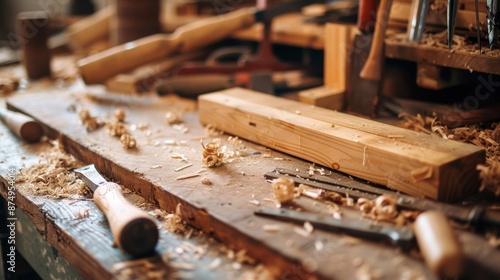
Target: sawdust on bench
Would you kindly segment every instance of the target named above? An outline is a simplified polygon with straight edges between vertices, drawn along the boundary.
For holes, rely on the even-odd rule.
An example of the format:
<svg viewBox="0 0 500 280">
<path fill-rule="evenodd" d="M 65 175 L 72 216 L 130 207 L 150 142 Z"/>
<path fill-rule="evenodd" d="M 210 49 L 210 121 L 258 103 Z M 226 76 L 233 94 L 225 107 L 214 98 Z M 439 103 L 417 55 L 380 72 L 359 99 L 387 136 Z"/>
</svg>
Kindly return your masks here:
<svg viewBox="0 0 500 280">
<path fill-rule="evenodd" d="M 476 166 L 480 173 L 480 177 L 482 181 L 480 191 L 488 190 L 497 196 L 500 196 L 500 122 L 494 122 L 488 125 L 475 124 L 454 128 L 449 128 L 439 123 L 435 117 L 416 115 L 417 116 L 404 113 L 399 115 L 403 120 L 403 126 L 409 129 L 429 134 L 435 134 L 445 139 L 457 141 L 464 143 L 470 143 L 485 149 L 486 153 L 486 164 Z"/>
<path fill-rule="evenodd" d="M 21 169 L 19 174 L 16 179 L 18 186 L 18 191 L 22 194 L 28 196 L 42 196 L 50 198 L 67 198 L 75 195 L 88 196 L 88 191 L 83 181 L 80 180 L 72 170 L 85 165 L 71 155 L 64 151 L 61 144 L 57 141 L 49 141 L 53 145 L 49 149 L 41 153 L 39 162 L 25 168 Z"/>
</svg>

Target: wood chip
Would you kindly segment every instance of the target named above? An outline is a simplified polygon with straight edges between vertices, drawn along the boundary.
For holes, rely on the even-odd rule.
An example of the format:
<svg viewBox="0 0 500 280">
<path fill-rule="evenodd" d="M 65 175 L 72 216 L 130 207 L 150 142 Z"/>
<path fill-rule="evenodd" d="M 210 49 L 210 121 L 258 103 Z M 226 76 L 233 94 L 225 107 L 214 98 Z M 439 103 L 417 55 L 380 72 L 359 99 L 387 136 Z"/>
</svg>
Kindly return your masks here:
<svg viewBox="0 0 500 280">
<path fill-rule="evenodd" d="M 277 232 L 281 230 L 281 226 L 276 224 L 265 224 L 267 225 L 263 225 L 262 229 L 267 232 Z"/>
<path fill-rule="evenodd" d="M 175 172 L 177 172 L 185 169 L 192 166 L 194 164 L 188 163 L 190 164 L 187 164 L 178 168 L 174 169 Z"/>
<path fill-rule="evenodd" d="M 190 174 L 182 175 L 176 178 L 176 180 L 181 180 L 188 179 L 201 176 L 200 174 L 192 173 Z"/>
<path fill-rule="evenodd" d="M 251 200 L 248 202 L 257 206 L 261 205 L 259 204 L 261 203 L 257 200 L 253 199 L 254 200 Z"/>
<path fill-rule="evenodd" d="M 219 258 L 214 259 L 208 266 L 209 270 L 213 270 L 217 269 L 220 265 L 221 263 L 221 259 Z"/>
</svg>

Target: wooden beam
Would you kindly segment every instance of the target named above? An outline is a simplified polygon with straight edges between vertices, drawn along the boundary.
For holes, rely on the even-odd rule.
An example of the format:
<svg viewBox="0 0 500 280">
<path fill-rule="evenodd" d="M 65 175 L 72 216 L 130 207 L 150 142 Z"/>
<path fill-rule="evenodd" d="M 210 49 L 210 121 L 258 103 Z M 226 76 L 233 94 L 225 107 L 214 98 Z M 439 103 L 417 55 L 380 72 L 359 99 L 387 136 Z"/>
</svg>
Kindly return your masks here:
<svg viewBox="0 0 500 280">
<path fill-rule="evenodd" d="M 229 133 L 316 163 L 419 197 L 423 196 L 444 201 L 456 201 L 477 191 L 479 183 L 478 174 L 475 169 L 476 165 L 485 161 L 485 151 L 473 145 L 460 143 L 349 115 L 300 103 L 239 88 L 227 90 L 205 95 L 199 97 L 199 116 L 202 123 L 211 124 Z"/>
</svg>

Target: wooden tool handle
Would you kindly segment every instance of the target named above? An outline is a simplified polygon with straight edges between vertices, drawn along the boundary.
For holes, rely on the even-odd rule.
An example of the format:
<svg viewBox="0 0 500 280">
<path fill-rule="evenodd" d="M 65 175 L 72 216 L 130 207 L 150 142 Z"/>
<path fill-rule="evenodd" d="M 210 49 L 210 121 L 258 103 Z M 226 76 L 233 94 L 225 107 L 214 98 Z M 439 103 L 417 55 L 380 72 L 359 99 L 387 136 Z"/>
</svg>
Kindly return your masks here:
<svg viewBox="0 0 500 280">
<path fill-rule="evenodd" d="M 364 79 L 373 80 L 381 80 L 381 75 L 382 67 L 384 56 L 384 45 L 386 29 L 388 24 L 388 20 L 392 4 L 392 0 L 381 0 L 380 3 L 377 14 L 376 26 L 371 47 L 369 55 L 365 64 L 363 68 L 360 73 L 360 77 Z"/>
<path fill-rule="evenodd" d="M 157 34 L 108 49 L 79 60 L 77 64 L 80 70 L 80 73 L 85 83 L 92 84 L 103 83 L 108 79 L 120 73 L 130 71 L 137 67 L 163 58 L 172 53 L 178 48 L 179 41 L 169 40 L 168 35 L 161 34 Z"/>
<path fill-rule="evenodd" d="M 43 129 L 41 125 L 32 118 L 24 114 L 11 111 L 4 109 L 0 109 L 0 119 L 2 119 L 12 132 L 13 132 L 21 139 L 29 143 L 33 143 L 38 142 L 43 135 Z"/>
<path fill-rule="evenodd" d="M 143 211 L 129 203 L 124 197 L 120 186 L 115 183 L 107 182 L 97 188 L 93 195 L 95 204 L 103 211 L 109 222 L 114 239 L 117 246 L 127 253 L 136 256 L 142 256 L 153 252 L 158 240 L 158 230 L 156 225 L 152 218 Z"/>
<path fill-rule="evenodd" d="M 250 26 L 255 22 L 254 9 L 246 8 L 222 15 L 207 18 L 179 27 L 172 35 L 173 39 L 181 41 L 179 52 L 189 52 L 212 44 L 228 37 L 237 31 Z"/>
<path fill-rule="evenodd" d="M 82 78 L 88 84 L 103 83 L 109 78 L 117 74 L 129 71 L 137 67 L 165 57 L 175 52 L 188 52 L 211 44 L 229 36 L 236 31 L 251 25 L 254 21 L 254 16 L 251 10 L 245 9 L 223 15 L 204 19 L 178 28 L 173 34 L 169 35 L 159 34 L 150 36 L 115 47 L 79 60 L 78 64 Z"/>
<path fill-rule="evenodd" d="M 68 37 L 68 44 L 73 51 L 80 51 L 96 41 L 106 39 L 109 35 L 112 16 L 115 14 L 115 10 L 114 6 L 108 6 L 95 13 L 67 27 Z"/>
<path fill-rule="evenodd" d="M 434 273 L 440 277 L 453 279 L 459 275 L 463 266 L 463 254 L 459 243 L 448 221 L 442 212 L 435 211 L 427 211 L 418 216 L 414 224 L 414 232 L 422 254 L 427 264 Z"/>
</svg>

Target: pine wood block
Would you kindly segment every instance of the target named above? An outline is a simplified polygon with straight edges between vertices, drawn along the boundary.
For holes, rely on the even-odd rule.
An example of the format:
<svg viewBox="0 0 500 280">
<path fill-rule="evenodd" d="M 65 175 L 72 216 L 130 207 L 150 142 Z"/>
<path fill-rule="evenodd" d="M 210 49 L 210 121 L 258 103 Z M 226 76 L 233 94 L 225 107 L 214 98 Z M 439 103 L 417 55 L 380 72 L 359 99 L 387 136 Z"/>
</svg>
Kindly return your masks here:
<svg viewBox="0 0 500 280">
<path fill-rule="evenodd" d="M 304 104 L 296 101 L 288 100 L 239 88 L 227 90 L 199 96 L 199 117 L 202 124 L 212 124 L 226 132 L 315 163 L 323 165 L 340 171 L 414 196 L 431 198 L 443 201 L 455 201 L 478 191 L 479 182 L 476 165 L 485 161 L 485 151 L 477 146 L 447 140 L 431 135 L 426 135 L 405 129 L 350 115 Z"/>
<path fill-rule="evenodd" d="M 344 92 L 337 89 L 338 88 L 323 86 L 318 87 L 301 91 L 298 93 L 299 101 L 303 103 L 317 106 L 330 109 L 336 110 L 340 110 L 343 108 Z"/>
</svg>

